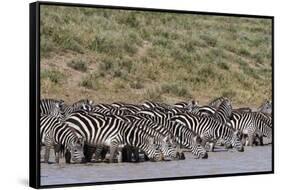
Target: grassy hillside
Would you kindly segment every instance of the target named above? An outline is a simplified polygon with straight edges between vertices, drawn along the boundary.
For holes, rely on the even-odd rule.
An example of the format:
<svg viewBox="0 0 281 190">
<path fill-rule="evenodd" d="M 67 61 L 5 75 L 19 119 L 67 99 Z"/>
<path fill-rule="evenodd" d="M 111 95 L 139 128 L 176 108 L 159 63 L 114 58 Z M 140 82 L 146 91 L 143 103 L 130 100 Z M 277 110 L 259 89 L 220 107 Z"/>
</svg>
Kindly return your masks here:
<svg viewBox="0 0 281 190">
<path fill-rule="evenodd" d="M 90 98 L 97 102 L 111 102 L 115 101 L 140 102 L 146 99 L 161 101 L 171 103 L 192 98 L 204 103 L 215 97 L 222 96 L 230 97 L 236 105 L 258 106 L 264 99 L 271 99 L 271 61 L 271 20 L 264 19 L 242 18 L 165 13 L 160 13 L 84 8 L 64 7 L 42 6 L 41 11 L 41 97 L 59 98 L 72 102 L 82 98 Z"/>
</svg>

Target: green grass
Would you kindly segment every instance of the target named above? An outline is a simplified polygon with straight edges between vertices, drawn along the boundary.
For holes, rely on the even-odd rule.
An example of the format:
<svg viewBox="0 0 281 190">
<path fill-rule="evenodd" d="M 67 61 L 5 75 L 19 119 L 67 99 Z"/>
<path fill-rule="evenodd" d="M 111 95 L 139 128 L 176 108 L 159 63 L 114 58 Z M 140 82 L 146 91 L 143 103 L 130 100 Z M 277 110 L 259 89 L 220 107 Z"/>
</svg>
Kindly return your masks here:
<svg viewBox="0 0 281 190">
<path fill-rule="evenodd" d="M 101 96 L 103 100 L 114 101 L 127 97 L 128 102 L 136 102 L 147 98 L 162 101 L 179 100 L 193 98 L 205 101 L 223 95 L 231 97 L 233 101 L 242 104 L 257 105 L 265 99 L 271 99 L 271 38 L 271 21 L 267 19 L 243 18 L 234 17 L 163 13 L 98 9 L 51 6 L 43 5 L 41 9 L 41 38 L 41 61 L 52 68 L 52 57 L 57 56 L 64 60 L 61 64 L 66 64 L 70 74 L 72 70 L 81 71 L 81 75 L 78 83 L 66 83 L 65 89 L 80 88 L 75 97 L 70 95 L 69 99 L 74 101 L 79 95 L 84 96 L 86 91 L 88 96 L 95 100 Z M 48 80 L 58 84 L 65 80 L 70 80 L 72 76 L 60 77 L 64 72 L 63 68 L 54 67 L 51 71 L 43 70 L 42 80 Z M 48 83 L 43 83 L 42 88 L 47 88 Z M 60 73 L 51 74 L 56 68 Z M 56 92 L 48 91 L 47 96 Z M 58 97 L 64 97 L 64 94 L 57 94 Z M 64 93 L 63 89 L 58 93 Z"/>
</svg>

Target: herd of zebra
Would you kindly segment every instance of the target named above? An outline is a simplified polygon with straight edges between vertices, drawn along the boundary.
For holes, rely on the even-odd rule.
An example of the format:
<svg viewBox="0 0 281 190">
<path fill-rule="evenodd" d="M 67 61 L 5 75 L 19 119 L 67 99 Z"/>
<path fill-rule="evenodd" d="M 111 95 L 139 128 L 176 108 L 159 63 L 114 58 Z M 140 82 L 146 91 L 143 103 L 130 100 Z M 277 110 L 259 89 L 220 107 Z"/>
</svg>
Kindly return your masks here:
<svg viewBox="0 0 281 190">
<path fill-rule="evenodd" d="M 270 143 L 272 140 L 272 117 L 271 115 L 272 105 L 271 101 L 267 101 L 255 110 L 248 108 L 233 108 L 230 99 L 224 97 L 220 97 L 212 101 L 207 105 L 201 106 L 195 101 L 180 102 L 173 105 L 148 101 L 141 104 L 133 104 L 117 102 L 109 104 L 95 104 L 92 100 L 83 99 L 71 105 L 67 105 L 63 100 L 45 99 L 41 99 L 40 104 L 40 129 L 41 147 L 45 145 L 44 162 L 49 163 L 49 155 L 51 148 L 54 148 L 55 154 L 55 160 L 58 164 L 60 158 L 64 157 L 66 163 L 78 163 L 104 160 L 109 152 L 109 162 L 137 162 L 141 160 L 149 160 L 153 161 L 185 159 L 184 152 L 190 151 L 194 158 L 200 158 L 204 159 L 208 158 L 208 151 L 214 151 L 214 146 L 223 146 L 227 149 L 235 149 L 240 152 L 244 152 L 244 146 L 263 145 L 263 139 L 268 138 Z"/>
</svg>

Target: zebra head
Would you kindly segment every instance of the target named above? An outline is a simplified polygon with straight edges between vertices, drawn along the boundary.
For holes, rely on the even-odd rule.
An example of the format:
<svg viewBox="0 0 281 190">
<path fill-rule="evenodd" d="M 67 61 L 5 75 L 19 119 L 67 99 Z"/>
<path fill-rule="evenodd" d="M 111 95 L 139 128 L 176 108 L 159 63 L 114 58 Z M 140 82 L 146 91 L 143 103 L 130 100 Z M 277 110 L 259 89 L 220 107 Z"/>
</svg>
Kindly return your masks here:
<svg viewBox="0 0 281 190">
<path fill-rule="evenodd" d="M 143 149 L 146 154 L 151 161 L 159 161 L 163 160 L 163 155 L 160 149 L 161 147 L 162 146 L 158 146 L 154 144 L 154 138 L 150 138 L 149 141 L 149 145 L 147 146 Z"/>
<path fill-rule="evenodd" d="M 268 100 L 266 100 L 264 104 L 263 104 L 258 108 L 258 112 L 259 111 L 263 113 L 271 114 L 272 112 L 272 101 Z"/>
<path fill-rule="evenodd" d="M 237 129 L 236 131 L 233 131 L 230 140 L 228 139 L 226 139 L 226 147 L 231 147 L 231 146 L 235 148 L 236 150 L 240 152 L 244 152 L 244 148 L 242 143 L 241 140 L 241 131 L 240 133 Z"/>
<path fill-rule="evenodd" d="M 167 136 L 163 139 L 163 143 L 160 146 L 160 151 L 162 152 L 164 159 L 167 158 L 176 159 L 177 157 L 176 145 L 172 140 L 171 138 Z"/>
<path fill-rule="evenodd" d="M 71 155 L 71 160 L 75 163 L 81 163 L 84 159 L 84 155 L 83 150 L 84 146 L 84 142 L 83 138 L 77 138 L 76 140 L 71 142 L 71 143 L 68 144 L 68 147 L 67 147 Z"/>
<path fill-rule="evenodd" d="M 198 159 L 198 158 L 207 159 L 208 157 L 207 151 L 205 149 L 201 144 L 202 141 L 200 137 L 199 136 L 195 136 L 195 138 L 194 136 L 191 142 L 191 145 L 190 146 L 192 154 Z"/>
<path fill-rule="evenodd" d="M 200 137 L 198 136 L 192 131 L 188 128 L 188 120 L 186 115 L 184 114 L 178 114 L 172 117 L 171 117 L 170 121 L 174 123 L 172 123 L 174 129 L 178 128 L 179 131 L 180 129 L 180 134 L 177 134 L 178 143 L 185 146 L 186 147 L 191 150 L 192 153 L 194 157 L 198 159 L 199 158 L 206 159 L 208 158 L 208 154 L 204 147 L 201 144 L 202 141 Z"/>
</svg>

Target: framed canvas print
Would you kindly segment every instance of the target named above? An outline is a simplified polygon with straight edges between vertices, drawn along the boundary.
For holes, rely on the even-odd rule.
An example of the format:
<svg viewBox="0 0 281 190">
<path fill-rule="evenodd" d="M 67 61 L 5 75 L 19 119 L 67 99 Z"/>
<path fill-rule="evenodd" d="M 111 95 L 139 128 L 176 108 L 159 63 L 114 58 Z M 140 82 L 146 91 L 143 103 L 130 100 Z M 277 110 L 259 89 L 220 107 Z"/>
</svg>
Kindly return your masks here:
<svg viewBox="0 0 281 190">
<path fill-rule="evenodd" d="M 274 58 L 273 54 L 274 30 L 274 20 L 273 16 L 248 15 L 172 10 L 45 2 L 35 2 L 30 4 L 30 186 L 36 188 L 164 180 L 225 176 L 268 174 L 274 172 L 274 135 L 273 108 L 274 104 L 273 81 Z"/>
</svg>

